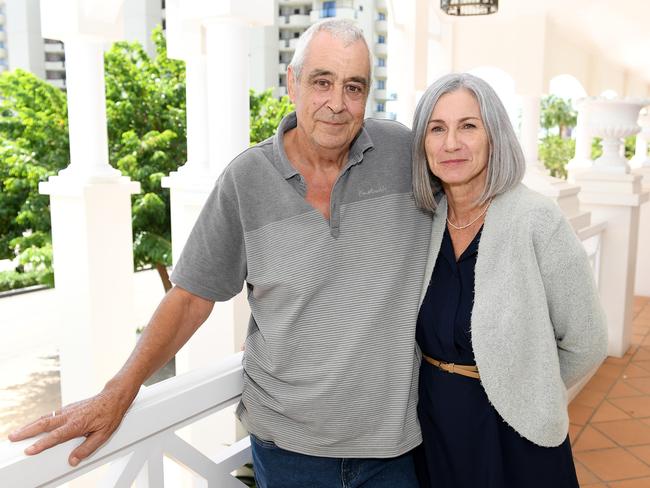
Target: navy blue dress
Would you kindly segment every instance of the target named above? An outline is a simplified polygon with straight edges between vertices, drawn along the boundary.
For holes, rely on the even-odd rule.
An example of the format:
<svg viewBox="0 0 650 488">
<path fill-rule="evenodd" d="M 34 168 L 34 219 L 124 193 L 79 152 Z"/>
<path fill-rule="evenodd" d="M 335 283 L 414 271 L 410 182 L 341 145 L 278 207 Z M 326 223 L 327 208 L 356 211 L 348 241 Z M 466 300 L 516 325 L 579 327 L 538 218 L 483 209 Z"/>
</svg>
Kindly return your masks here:
<svg viewBox="0 0 650 488">
<path fill-rule="evenodd" d="M 479 380 L 443 371 L 422 360 L 420 375 L 418 413 L 424 440 L 422 448 L 416 458 L 423 486 L 442 488 L 579 488 L 568 437 L 561 446 L 551 448 L 541 447 L 522 437 L 504 421 L 490 403 Z M 471 343 L 470 322 L 474 293 L 474 273 L 481 230 L 456 262 L 451 237 L 446 228 L 428 290 L 420 310 L 417 325 L 417 341 L 424 354 L 442 361 L 460 364 L 475 364 Z"/>
</svg>

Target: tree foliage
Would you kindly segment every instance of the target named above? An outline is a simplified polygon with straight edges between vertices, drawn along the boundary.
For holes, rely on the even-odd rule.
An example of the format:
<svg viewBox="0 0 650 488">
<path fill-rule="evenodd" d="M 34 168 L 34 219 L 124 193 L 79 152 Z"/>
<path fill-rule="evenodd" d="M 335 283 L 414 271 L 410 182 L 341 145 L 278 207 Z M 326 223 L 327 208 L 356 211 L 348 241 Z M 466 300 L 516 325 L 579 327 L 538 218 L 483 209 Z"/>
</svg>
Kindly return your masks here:
<svg viewBox="0 0 650 488">
<path fill-rule="evenodd" d="M 250 117 L 250 141 L 251 145 L 258 143 L 272 136 L 275 132 L 282 118 L 295 109 L 287 96 L 277 99 L 273 97 L 271 88 L 261 92 L 249 91 Z"/>
<path fill-rule="evenodd" d="M 543 98 L 541 104 L 541 114 L 540 121 L 541 127 L 545 129 L 548 136 L 552 129 L 557 129 L 557 135 L 564 138 L 569 137 L 569 129 L 575 127 L 577 120 L 577 113 L 573 108 L 570 100 L 566 100 L 554 95 L 550 95 Z"/>
<path fill-rule="evenodd" d="M 141 193 L 133 196 L 132 215 L 134 242 L 134 264 L 136 268 L 152 266 L 157 269 L 166 288 L 170 287 L 166 267 L 171 264 L 170 192 L 160 186 L 161 179 L 186 161 L 186 135 L 185 70 L 183 62 L 167 59 L 165 40 L 161 29 L 157 28 L 152 34 L 156 47 L 156 54 L 152 59 L 138 43 L 118 42 L 105 54 L 105 74 L 109 161 L 124 174 L 141 183 Z M 0 290 L 39 283 L 53 285 L 49 197 L 38 193 L 38 184 L 67 166 L 69 162 L 69 147 L 66 98 L 65 93 L 27 72 L 17 70 L 0 74 L 0 259 L 17 258 L 18 266 L 16 271 L 0 273 Z M 282 117 L 294 109 L 286 96 L 279 100 L 268 90 L 260 93 L 250 92 L 251 123 L 250 132 L 251 143 L 262 141 L 274 133 Z"/>
<path fill-rule="evenodd" d="M 570 138 L 570 132 L 575 126 L 577 122 L 577 114 L 573 108 L 570 100 L 565 100 L 554 95 L 550 95 L 542 99 L 541 105 L 540 124 L 546 133 L 539 143 L 539 157 L 552 176 L 567 179 L 566 163 L 575 155 L 575 140 Z"/>
<path fill-rule="evenodd" d="M 23 284 L 52 283 L 49 197 L 38 193 L 38 184 L 68 165 L 69 148 L 66 99 L 64 93 L 30 73 L 15 69 L 0 76 L 0 259 L 11 259 L 18 257 L 18 268 L 8 281 Z M 7 280 L 0 279 L 0 288 L 7 288 Z"/>
<path fill-rule="evenodd" d="M 140 182 L 142 192 L 132 197 L 132 216 L 134 240 L 134 260 L 136 268 L 152 266 L 157 269 L 166 290 L 172 287 L 165 268 L 171 264 L 170 191 L 161 187 L 161 179 L 186 161 L 185 69 L 183 62 L 167 59 L 165 39 L 162 30 L 159 26 L 152 34 L 156 49 L 156 56 L 152 59 L 138 42 L 117 42 L 105 55 L 106 100 L 109 138 L 109 158 L 112 164 L 132 179 Z"/>
</svg>

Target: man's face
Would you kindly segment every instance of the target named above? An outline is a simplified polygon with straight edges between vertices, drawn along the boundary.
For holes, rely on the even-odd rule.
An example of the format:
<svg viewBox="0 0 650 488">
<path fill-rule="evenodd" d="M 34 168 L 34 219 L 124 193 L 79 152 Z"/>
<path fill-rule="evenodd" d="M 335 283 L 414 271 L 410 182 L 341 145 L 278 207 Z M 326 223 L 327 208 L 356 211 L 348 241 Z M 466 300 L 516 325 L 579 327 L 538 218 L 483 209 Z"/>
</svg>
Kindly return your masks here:
<svg viewBox="0 0 650 488">
<path fill-rule="evenodd" d="M 324 149 L 346 151 L 362 126 L 370 80 L 368 78 L 370 69 L 367 48 L 361 40 L 346 46 L 342 41 L 325 32 L 318 32 L 313 38 L 308 48 L 299 80 L 295 81 L 293 72 L 290 67 L 288 74 L 288 89 L 289 95 L 296 108 L 299 137 L 306 137 L 311 144 Z"/>
</svg>

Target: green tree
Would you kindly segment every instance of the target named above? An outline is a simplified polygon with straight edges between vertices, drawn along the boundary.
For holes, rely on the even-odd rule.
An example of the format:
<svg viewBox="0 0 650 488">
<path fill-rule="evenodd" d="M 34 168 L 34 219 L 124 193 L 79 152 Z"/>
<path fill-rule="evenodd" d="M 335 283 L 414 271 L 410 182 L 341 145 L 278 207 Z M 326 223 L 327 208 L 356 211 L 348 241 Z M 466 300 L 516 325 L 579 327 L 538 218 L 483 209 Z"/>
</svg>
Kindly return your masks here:
<svg viewBox="0 0 650 488">
<path fill-rule="evenodd" d="M 141 184 L 142 192 L 133 196 L 132 213 L 134 240 L 134 264 L 136 268 L 151 266 L 156 268 L 166 289 L 171 286 L 166 268 L 171 262 L 170 215 L 169 191 L 160 187 L 161 179 L 186 161 L 185 64 L 167 58 L 165 40 L 161 29 L 157 27 L 152 34 L 156 47 L 156 55 L 151 59 L 138 43 L 118 42 L 105 55 L 105 71 L 109 153 L 110 163 Z M 0 75 L 0 195 L 0 259 L 17 257 L 20 264 L 16 272 L 0 273 L 0 289 L 39 283 L 49 284 L 53 283 L 49 198 L 38 193 L 38 184 L 69 164 L 69 151 L 66 98 L 64 93 L 29 73 L 17 70 Z M 267 90 L 260 93 L 250 92 L 251 121 L 250 134 L 251 144 L 269 138 L 275 131 L 282 117 L 294 109 L 286 96 L 278 100 Z"/>
<path fill-rule="evenodd" d="M 569 137 L 569 129 L 575 127 L 577 119 L 577 113 L 573 108 L 570 101 L 561 98 L 554 95 L 550 95 L 543 98 L 541 104 L 541 112 L 540 121 L 541 127 L 545 129 L 548 136 L 552 129 L 557 129 L 558 135 L 563 138 Z"/>
<path fill-rule="evenodd" d="M 160 26 L 151 33 L 157 50 L 155 57 L 151 58 L 138 43 L 121 42 L 115 43 L 105 56 L 106 99 L 109 141 L 109 158 L 112 164 L 134 180 L 140 182 L 142 191 L 132 197 L 132 216 L 134 240 L 134 263 L 136 268 L 156 267 L 166 292 L 172 286 L 167 273 L 167 266 L 171 265 L 170 192 L 160 186 L 161 179 L 186 161 L 185 63 L 167 58 L 165 39 Z"/>
<path fill-rule="evenodd" d="M 0 288 L 5 289 L 16 283 L 27 286 L 39 283 L 52 284 L 49 197 L 38 193 L 38 184 L 68 165 L 69 149 L 66 97 L 64 93 L 46 82 L 25 71 L 15 70 L 0 75 L 0 259 L 12 259 L 18 256 L 19 266 L 16 271 L 0 277 Z"/>
<path fill-rule="evenodd" d="M 543 98 L 541 103 L 540 124 L 546 133 L 539 143 L 539 157 L 552 176 L 563 178 L 567 178 L 566 165 L 575 153 L 575 140 L 570 138 L 570 131 L 577 124 L 577 115 L 569 100 L 562 99 L 554 95 L 551 95 Z"/>
<path fill-rule="evenodd" d="M 277 99 L 273 97 L 271 88 L 261 92 L 249 91 L 250 117 L 250 143 L 253 145 L 266 139 L 274 134 L 282 118 L 295 109 L 287 96 Z"/>
</svg>

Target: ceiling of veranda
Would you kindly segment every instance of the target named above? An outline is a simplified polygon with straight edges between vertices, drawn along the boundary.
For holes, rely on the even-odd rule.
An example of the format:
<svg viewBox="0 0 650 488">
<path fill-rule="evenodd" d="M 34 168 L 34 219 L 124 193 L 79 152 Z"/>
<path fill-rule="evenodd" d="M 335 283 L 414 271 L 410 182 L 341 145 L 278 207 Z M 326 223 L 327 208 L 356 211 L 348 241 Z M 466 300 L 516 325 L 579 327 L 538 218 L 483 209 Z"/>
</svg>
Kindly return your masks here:
<svg viewBox="0 0 650 488">
<path fill-rule="evenodd" d="M 545 10 L 555 23 L 598 48 L 608 59 L 624 66 L 650 82 L 650 0 L 500 0 L 500 14 L 515 16 L 522 13 Z"/>
</svg>

